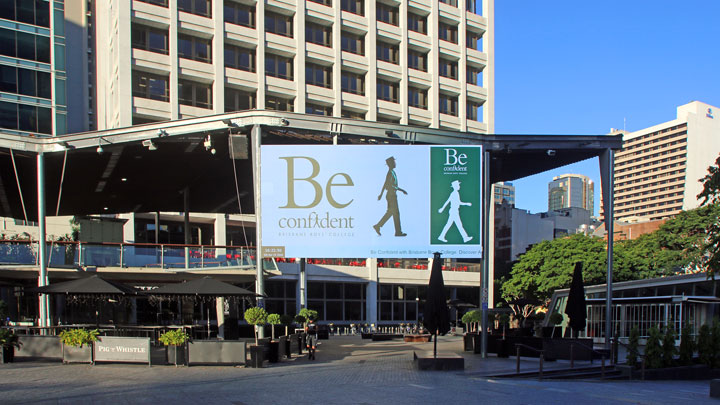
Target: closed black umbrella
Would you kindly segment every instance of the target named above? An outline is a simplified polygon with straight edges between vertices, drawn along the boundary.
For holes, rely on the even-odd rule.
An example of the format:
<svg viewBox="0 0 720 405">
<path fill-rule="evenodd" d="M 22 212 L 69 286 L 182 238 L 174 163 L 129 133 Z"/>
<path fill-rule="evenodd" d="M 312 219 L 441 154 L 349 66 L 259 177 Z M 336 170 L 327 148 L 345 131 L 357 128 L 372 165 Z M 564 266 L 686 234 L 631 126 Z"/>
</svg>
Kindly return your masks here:
<svg viewBox="0 0 720 405">
<path fill-rule="evenodd" d="M 565 311 L 569 318 L 569 326 L 572 328 L 573 336 L 577 337 L 578 333 L 586 328 L 587 312 L 585 298 L 585 294 L 582 276 L 582 262 L 577 262 L 575 266 L 567 303 Z"/>
<path fill-rule="evenodd" d="M 45 286 L 28 289 L 29 292 L 34 292 L 46 294 L 86 295 L 134 295 L 138 293 L 137 289 L 113 281 L 107 280 L 97 275 L 91 276 L 65 282 L 53 283 Z"/>
<path fill-rule="evenodd" d="M 431 272 L 424 312 L 424 325 L 430 332 L 434 334 L 434 357 L 437 358 L 437 336 L 446 334 L 450 329 L 450 322 L 442 272 L 441 253 L 434 253 L 434 257 Z"/>
<path fill-rule="evenodd" d="M 230 296 L 256 296 L 256 294 L 246 289 L 227 283 L 207 277 L 184 282 L 167 284 L 152 290 L 146 292 L 150 295 L 176 295 L 199 296 L 225 297 Z"/>
</svg>

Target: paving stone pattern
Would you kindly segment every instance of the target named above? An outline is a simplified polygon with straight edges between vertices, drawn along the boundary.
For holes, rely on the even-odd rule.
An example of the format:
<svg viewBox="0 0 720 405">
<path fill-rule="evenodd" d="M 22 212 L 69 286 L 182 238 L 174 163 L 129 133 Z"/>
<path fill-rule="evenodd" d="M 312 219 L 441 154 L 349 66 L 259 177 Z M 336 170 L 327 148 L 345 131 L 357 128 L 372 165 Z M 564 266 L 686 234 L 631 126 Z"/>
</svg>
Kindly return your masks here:
<svg viewBox="0 0 720 405">
<path fill-rule="evenodd" d="M 454 336 L 441 337 L 438 343 L 439 351 L 458 353 L 465 357 L 466 369 L 460 372 L 420 371 L 413 367 L 412 350 L 432 351 L 432 343 L 408 343 L 397 341 L 374 342 L 355 336 L 331 336 L 330 340 L 321 341 L 315 362 L 296 355 L 292 359 L 260 369 L 218 366 L 198 366 L 186 367 L 115 364 L 84 365 L 26 361 L 0 365 L 0 404 L 140 404 L 144 403 L 209 404 L 426 404 L 430 403 L 485 404 L 558 404 L 566 403 L 601 404 L 645 404 L 720 403 L 709 397 L 709 381 L 610 381 L 542 381 L 522 379 L 498 379 L 487 376 L 515 371 L 515 358 L 501 359 L 492 356 L 482 360 L 479 355 L 462 352 L 462 339 Z M 526 370 L 537 369 L 538 359 L 522 359 L 521 369 Z M 568 367 L 567 362 L 546 362 L 547 368 Z"/>
</svg>

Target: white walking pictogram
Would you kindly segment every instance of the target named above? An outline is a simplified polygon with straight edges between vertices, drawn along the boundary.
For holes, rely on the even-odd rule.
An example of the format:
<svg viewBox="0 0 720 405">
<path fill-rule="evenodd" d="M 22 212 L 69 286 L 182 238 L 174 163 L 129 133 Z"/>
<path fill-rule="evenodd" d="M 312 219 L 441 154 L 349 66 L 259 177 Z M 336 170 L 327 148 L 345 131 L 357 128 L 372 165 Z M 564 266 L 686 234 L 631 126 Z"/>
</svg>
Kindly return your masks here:
<svg viewBox="0 0 720 405">
<path fill-rule="evenodd" d="M 445 238 L 448 231 L 453 224 L 455 224 L 463 239 L 464 244 L 473 239 L 473 237 L 468 235 L 463 226 L 462 223 L 459 212 L 460 206 L 471 206 L 472 204 L 468 202 L 462 202 L 459 195 L 460 185 L 460 180 L 456 180 L 451 183 L 453 190 L 445 203 L 438 211 L 438 213 L 442 213 L 448 205 L 450 205 L 448 218 L 448 222 L 447 222 L 438 238 L 442 242 L 448 242 Z"/>
</svg>

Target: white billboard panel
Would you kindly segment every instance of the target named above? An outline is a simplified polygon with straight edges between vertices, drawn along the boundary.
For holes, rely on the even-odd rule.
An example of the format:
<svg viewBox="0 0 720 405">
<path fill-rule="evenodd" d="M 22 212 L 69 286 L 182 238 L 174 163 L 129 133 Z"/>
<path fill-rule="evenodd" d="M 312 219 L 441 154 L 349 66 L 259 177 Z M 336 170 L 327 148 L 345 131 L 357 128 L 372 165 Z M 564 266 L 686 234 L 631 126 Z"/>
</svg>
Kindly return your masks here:
<svg viewBox="0 0 720 405">
<path fill-rule="evenodd" d="M 445 258 L 481 258 L 482 152 L 481 146 L 378 145 L 321 145 L 263 145 L 261 149 L 261 170 L 262 244 L 265 250 L 276 256 L 296 257 L 371 258 L 414 258 L 431 257 L 434 252 L 441 252 Z"/>
</svg>

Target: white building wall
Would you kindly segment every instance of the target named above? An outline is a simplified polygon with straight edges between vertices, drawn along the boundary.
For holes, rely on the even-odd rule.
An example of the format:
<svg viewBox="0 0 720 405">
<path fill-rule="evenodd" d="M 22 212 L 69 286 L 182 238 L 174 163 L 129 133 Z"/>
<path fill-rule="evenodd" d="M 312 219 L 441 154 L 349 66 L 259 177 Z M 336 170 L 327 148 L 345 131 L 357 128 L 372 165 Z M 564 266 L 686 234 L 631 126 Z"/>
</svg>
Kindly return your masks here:
<svg viewBox="0 0 720 405">
<path fill-rule="evenodd" d="M 544 218 L 539 214 L 529 214 L 526 210 L 513 209 L 512 214 L 512 237 L 511 260 L 516 260 L 518 256 L 526 251 L 529 245 L 538 243 L 544 240 L 552 240 L 554 237 L 554 221 Z"/>
<path fill-rule="evenodd" d="M 707 168 L 714 164 L 720 153 L 720 109 L 704 103 L 696 101 L 678 107 L 678 119 L 686 121 L 688 125 L 687 165 L 685 191 L 683 202 L 683 210 L 697 208 L 701 202 L 696 196 L 702 192 L 702 183 L 698 181 L 708 174 Z"/>
</svg>

